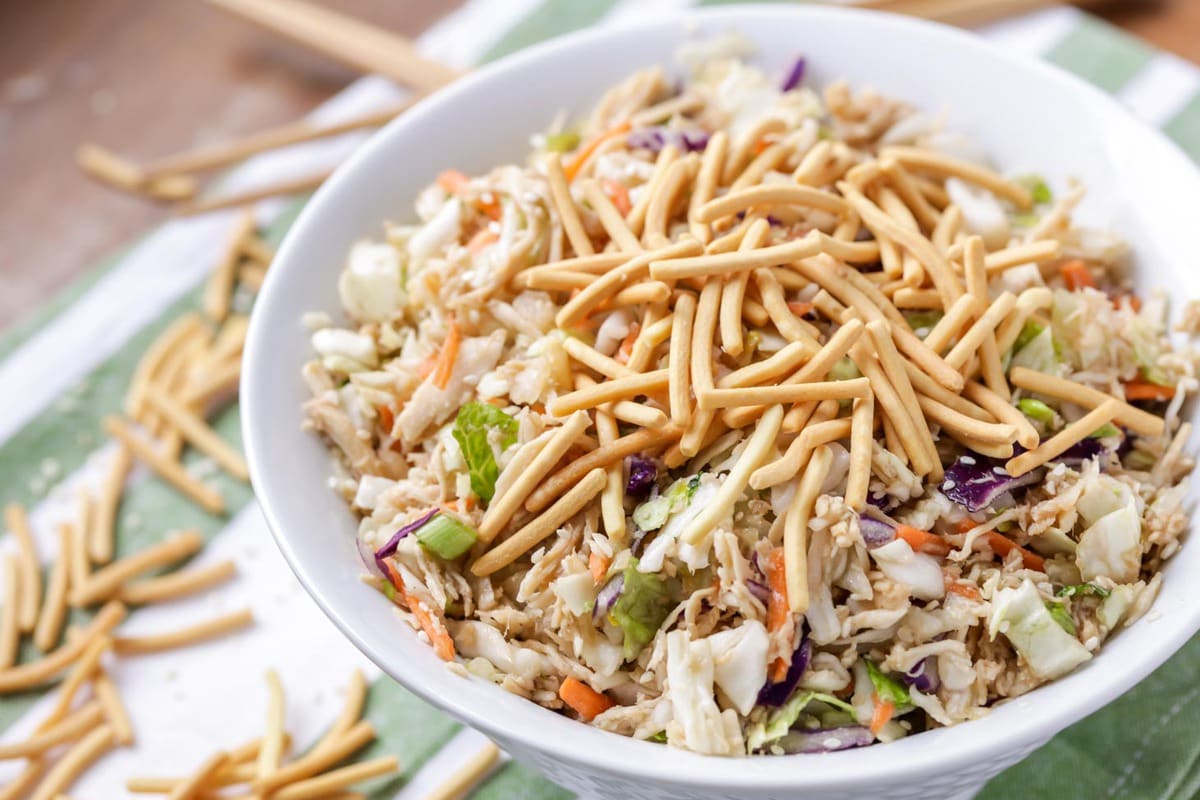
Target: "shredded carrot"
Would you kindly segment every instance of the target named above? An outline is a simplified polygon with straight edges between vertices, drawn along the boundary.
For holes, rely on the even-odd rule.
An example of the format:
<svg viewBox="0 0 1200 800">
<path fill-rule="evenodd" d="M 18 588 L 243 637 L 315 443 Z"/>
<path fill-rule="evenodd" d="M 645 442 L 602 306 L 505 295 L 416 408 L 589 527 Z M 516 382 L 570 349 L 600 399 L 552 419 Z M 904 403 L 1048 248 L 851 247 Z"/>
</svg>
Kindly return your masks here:
<svg viewBox="0 0 1200 800">
<path fill-rule="evenodd" d="M 391 408 L 385 404 L 380 404 L 375 407 L 380 420 L 381 425 L 386 431 L 390 433 L 394 424 L 394 414 Z"/>
<path fill-rule="evenodd" d="M 1124 393 L 1126 401 L 1144 401 L 1148 400 L 1163 401 L 1173 398 L 1176 392 L 1176 387 L 1156 384 L 1142 379 L 1135 379 L 1124 384 Z"/>
<path fill-rule="evenodd" d="M 874 695 L 875 705 L 869 728 L 872 734 L 877 736 L 883 728 L 891 719 L 895 712 L 895 704 L 889 700 L 881 700 L 877 694 Z"/>
<path fill-rule="evenodd" d="M 455 195 L 460 193 L 464 190 L 469 179 L 465 174 L 458 170 L 454 169 L 449 169 L 442 172 L 437 176 L 436 181 L 439 187 L 449 194 Z"/>
<path fill-rule="evenodd" d="M 605 711 L 613 707 L 613 701 L 603 694 L 596 691 L 582 682 L 572 677 L 566 677 L 560 686 L 559 693 L 560 699 L 579 714 L 582 719 L 589 722 Z"/>
<path fill-rule="evenodd" d="M 977 601 L 982 600 L 982 596 L 976 588 L 968 584 L 959 582 L 947 575 L 945 578 L 945 590 L 949 593 L 956 594 L 969 599 Z"/>
<path fill-rule="evenodd" d="M 604 142 L 617 136 L 622 135 L 630 130 L 631 124 L 627 119 L 606 131 L 597 135 L 581 147 L 564 167 L 564 174 L 568 182 L 572 182 L 586 162 Z"/>
<path fill-rule="evenodd" d="M 981 524 L 968 517 L 966 517 L 958 522 L 955 527 L 957 533 L 964 534 L 968 532 L 978 525 Z"/>
<path fill-rule="evenodd" d="M 1127 302 L 1130 307 L 1135 313 L 1140 311 L 1142 307 L 1142 303 L 1140 299 L 1137 295 L 1129 294 L 1112 297 L 1112 304 L 1114 308 L 1120 309 L 1123 303 Z"/>
<path fill-rule="evenodd" d="M 408 591 L 402 579 L 393 566 L 385 561 L 383 564 L 389 580 L 399 597 L 403 599 L 404 604 L 416 619 L 422 631 L 426 633 L 434 647 L 436 654 L 445 661 L 452 662 L 455 658 L 455 646 L 439 616 L 437 620 L 417 597 Z"/>
<path fill-rule="evenodd" d="M 498 234 L 489 227 L 486 227 L 481 229 L 468 241 L 467 248 L 470 253 L 476 254 L 488 245 L 498 240 Z"/>
<path fill-rule="evenodd" d="M 997 531 L 990 531 L 988 535 L 988 542 L 993 551 L 1003 559 L 1014 550 L 1020 552 L 1024 567 L 1028 569 L 1045 572 L 1045 563 L 1042 557 L 1016 544 Z"/>
<path fill-rule="evenodd" d="M 776 548 L 767 559 L 766 576 L 770 593 L 767 606 L 767 626 L 770 633 L 782 628 L 790 617 L 790 610 L 788 600 L 784 556 L 782 548 Z M 773 662 L 770 669 L 772 682 L 779 682 L 785 678 L 790 665 L 787 658 L 780 657 Z"/>
<path fill-rule="evenodd" d="M 615 360 L 622 364 L 626 363 L 632 354 L 633 348 L 640 332 L 640 324 L 635 322 L 631 326 L 629 332 L 619 346 L 615 356 Z"/>
<path fill-rule="evenodd" d="M 448 330 L 446 340 L 440 353 L 434 373 L 434 383 L 440 389 L 445 389 L 449 382 L 458 354 L 461 338 L 461 333 L 455 318 L 452 314 L 448 320 Z"/>
<path fill-rule="evenodd" d="M 793 314 L 799 317 L 803 317 L 811 313 L 814 307 L 812 303 L 799 301 L 790 301 L 786 304 Z"/>
<path fill-rule="evenodd" d="M 611 565 L 611 558 L 602 554 L 597 551 L 593 551 L 589 554 L 588 567 L 594 581 L 597 585 L 601 584 L 604 580 Z"/>
<path fill-rule="evenodd" d="M 479 198 L 476 204 L 480 211 L 493 220 L 499 220 L 502 215 L 502 207 L 499 201 L 492 192 L 487 192 Z"/>
<path fill-rule="evenodd" d="M 632 209 L 632 205 L 627 188 L 618 182 L 610 179 L 605 179 L 601 181 L 602 189 L 622 216 L 628 216 Z"/>
<path fill-rule="evenodd" d="M 1064 263 L 1059 269 L 1067 288 L 1074 291 L 1083 288 L 1095 288 L 1096 284 L 1084 261 L 1077 259 Z"/>
<path fill-rule="evenodd" d="M 897 536 L 905 541 L 916 551 L 941 556 L 949 555 L 951 549 L 950 544 L 935 534 L 917 529 L 909 525 L 899 524 L 896 529 Z"/>
</svg>

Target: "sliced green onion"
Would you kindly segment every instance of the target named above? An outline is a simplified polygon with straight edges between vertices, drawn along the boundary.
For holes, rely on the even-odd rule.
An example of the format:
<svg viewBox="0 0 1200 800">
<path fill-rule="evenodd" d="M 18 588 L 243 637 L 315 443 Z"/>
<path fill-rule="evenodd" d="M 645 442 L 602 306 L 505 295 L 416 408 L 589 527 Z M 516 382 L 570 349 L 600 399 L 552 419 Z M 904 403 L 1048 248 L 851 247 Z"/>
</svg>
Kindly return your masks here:
<svg viewBox="0 0 1200 800">
<path fill-rule="evenodd" d="M 475 530 L 457 519 L 444 514 L 438 513 L 416 531 L 415 535 L 419 543 L 428 551 L 445 560 L 455 559 L 467 552 L 477 541 L 478 535 Z"/>
<path fill-rule="evenodd" d="M 575 149 L 580 144 L 580 135 L 574 131 L 565 131 L 557 133 L 547 134 L 545 138 L 545 147 L 547 151 L 561 153 L 565 153 Z"/>
<path fill-rule="evenodd" d="M 1073 618 L 1062 603 L 1054 602 L 1047 602 L 1046 607 L 1054 621 L 1068 633 L 1074 636 L 1078 632 Z"/>
<path fill-rule="evenodd" d="M 857 366 L 849 356 L 844 356 L 831 367 L 828 373 L 829 380 L 837 381 L 854 379 L 862 376 Z"/>
<path fill-rule="evenodd" d="M 1069 585 L 1061 587 L 1056 593 L 1056 597 L 1065 598 L 1077 596 L 1095 596 L 1103 598 L 1107 598 L 1112 593 L 1108 590 L 1092 583 L 1083 583 L 1081 584 Z"/>
<path fill-rule="evenodd" d="M 1035 204 L 1039 205 L 1052 202 L 1053 198 L 1053 193 L 1050 189 L 1042 176 L 1034 174 L 1018 177 L 1015 181 L 1029 192 Z"/>
<path fill-rule="evenodd" d="M 1120 430 L 1113 423 L 1109 422 L 1090 434 L 1088 438 L 1093 438 L 1095 439 L 1111 437 L 1120 435 Z"/>
<path fill-rule="evenodd" d="M 1043 423 L 1049 423 L 1053 420 L 1055 412 L 1047 404 L 1040 400 L 1028 397 L 1020 399 L 1017 403 L 1017 408 L 1026 416 L 1036 421 Z"/>
<path fill-rule="evenodd" d="M 931 331 L 942 318 L 944 312 L 929 310 L 927 311 L 914 311 L 904 312 L 903 315 L 911 328 L 916 332 L 922 330 Z"/>
<path fill-rule="evenodd" d="M 1026 322 L 1014 343 L 1013 348 L 1014 352 L 1019 351 L 1027 345 L 1034 339 L 1042 333 L 1044 326 L 1037 322 L 1032 320 Z"/>
</svg>

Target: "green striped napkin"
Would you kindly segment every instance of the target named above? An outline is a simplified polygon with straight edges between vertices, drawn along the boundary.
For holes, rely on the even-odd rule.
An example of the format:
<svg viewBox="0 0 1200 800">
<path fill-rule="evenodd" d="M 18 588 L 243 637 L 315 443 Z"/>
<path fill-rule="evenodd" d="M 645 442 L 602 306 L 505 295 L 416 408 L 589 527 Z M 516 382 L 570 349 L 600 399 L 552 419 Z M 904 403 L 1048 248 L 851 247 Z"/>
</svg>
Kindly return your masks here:
<svg viewBox="0 0 1200 800">
<path fill-rule="evenodd" d="M 171 528 L 197 527 L 211 542 L 199 560 L 235 558 L 240 579 L 203 597 L 135 612 L 127 624 L 133 630 L 161 630 L 249 603 L 260 622 L 254 631 L 177 654 L 122 660 L 115 676 L 130 706 L 140 742 L 103 759 L 77 784 L 78 797 L 121 797 L 124 777 L 134 774 L 186 774 L 214 749 L 233 745 L 262 731 L 265 698 L 261 677 L 267 667 L 278 667 L 289 692 L 289 727 L 300 745 L 308 745 L 337 712 L 337 690 L 356 665 L 373 679 L 366 712 L 381 734 L 369 754 L 400 754 L 404 774 L 368 785 L 371 798 L 420 798 L 438 783 L 438 777 L 473 754 L 483 740 L 372 669 L 305 597 L 271 543 L 248 489 L 217 474 L 210 478 L 226 498 L 233 515 L 222 520 L 204 514 L 156 479 L 137 472 L 121 507 L 117 535 L 120 554 L 143 548 Z M 139 355 L 178 313 L 197 306 L 200 285 L 231 216 L 215 215 L 206 219 L 171 222 L 97 268 L 0 339 L 0 384 L 9 389 L 0 423 L 0 480 L 5 500 L 30 504 L 42 558 L 53 557 L 54 523 L 71 516 L 76 488 L 97 485 L 112 451 L 99 431 L 102 417 L 118 410 Z M 1029 798 L 1191 798 L 1200 793 L 1200 716 L 1197 709 L 1199 638 L 1133 691 L 1060 735 L 1022 763 L 993 780 L 980 796 L 986 800 Z M 1109 91 L 1200 160 L 1200 71 L 1087 16 L 1063 7 L 990 27 L 981 33 L 1006 47 L 1042 56 Z M 615 17 L 643 16 L 688 5 L 687 0 L 648 4 L 634 0 L 472 0 L 421 37 L 427 54 L 464 67 L 499 57 L 544 39 Z M 336 162 L 358 141 L 352 137 L 257 158 L 228 178 L 233 183 L 266 175 L 307 174 L 313 166 Z M 494 772 L 472 796 L 485 800 L 567 798 L 570 794 L 510 761 Z M 317 112 L 331 119 L 395 101 L 396 89 L 378 78 L 365 78 Z M 49 702 L 40 692 L 0 700 L 0 741 L 27 736 Z M 274 238 L 280 237 L 299 207 L 270 202 L 261 208 Z M 217 431 L 236 443 L 240 419 L 234 406 L 214 420 Z M 0 765 L 0 786 L 14 773 L 13 765 Z"/>
</svg>

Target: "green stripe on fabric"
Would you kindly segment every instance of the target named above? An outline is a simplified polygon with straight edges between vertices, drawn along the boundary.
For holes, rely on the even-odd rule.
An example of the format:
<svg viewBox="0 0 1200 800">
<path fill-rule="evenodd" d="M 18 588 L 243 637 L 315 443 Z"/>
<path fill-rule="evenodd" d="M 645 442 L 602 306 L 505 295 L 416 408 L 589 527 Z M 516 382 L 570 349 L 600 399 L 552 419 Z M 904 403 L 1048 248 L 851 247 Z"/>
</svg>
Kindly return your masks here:
<svg viewBox="0 0 1200 800">
<path fill-rule="evenodd" d="M 48 300 L 7 328 L 0 336 L 0 359 L 5 358 L 25 341 L 52 322 L 57 316 L 69 307 L 120 263 L 149 236 L 142 237 L 135 242 L 122 248 L 85 272 L 83 276 L 62 289 Z"/>
<path fill-rule="evenodd" d="M 487 63 L 539 42 L 592 25 L 604 17 L 616 4 L 616 0 L 545 0 L 516 24 L 480 58 L 480 63 Z"/>
<path fill-rule="evenodd" d="M 0 447 L 0 482 L 4 487 L 4 501 L 33 505 L 43 496 L 29 485 L 38 477 L 44 463 L 53 463 L 60 476 L 78 469 L 102 442 L 101 421 L 108 414 L 119 413 L 126 389 L 138 359 L 155 336 L 181 313 L 198 306 L 199 290 L 195 290 L 169 307 L 157 320 L 134 336 L 113 356 Z M 216 471 L 204 479 L 215 487 L 227 502 L 227 516 L 209 515 L 156 476 L 134 482 L 125 489 L 115 525 L 115 552 L 118 557 L 139 550 L 160 540 L 167 531 L 195 527 L 207 538 L 213 538 L 253 496 L 249 486 Z M 5 696 L 0 704 L 0 732 L 4 731 L 53 686 Z M 240 413 L 235 404 L 218 413 L 209 423 L 220 436 L 240 448 Z M 279 217 L 264 233 L 269 240 L 277 242 L 303 206 L 299 202 Z M 27 639 L 22 645 L 21 662 L 32 660 L 40 655 Z M 204 457 L 187 451 L 182 461 L 193 470 Z M 83 622 L 88 615 L 73 611 L 71 621 Z"/>
<path fill-rule="evenodd" d="M 1194 159 L 1200 161 L 1200 92 L 1189 103 L 1168 122 L 1163 127 L 1164 132 L 1169 136 Z"/>
<path fill-rule="evenodd" d="M 136 482 L 126 488 L 118 514 L 115 528 L 116 556 L 120 557 L 143 549 L 161 540 L 170 531 L 194 527 L 207 539 L 211 539 L 228 523 L 228 517 L 213 517 L 179 495 L 175 489 L 156 477 L 150 477 Z M 54 685 L 48 685 L 28 692 L 4 696 L 0 704 L 0 731 L 5 730 Z M 221 473 L 215 473 L 205 480 L 219 490 L 228 505 L 230 518 L 253 498 L 249 486 Z M 240 415 L 236 407 L 231 407 L 218 414 L 210 423 L 219 436 L 240 447 Z M 21 662 L 31 661 L 41 656 L 27 638 L 22 645 Z M 194 469 L 201 456 L 190 452 L 184 456 L 184 463 Z M 82 624 L 91 614 L 73 611 L 69 621 Z"/>
<path fill-rule="evenodd" d="M 993 779 L 975 800 L 1023 800 L 1027 798 L 1148 798 L 1190 797 L 1194 794 L 1178 794 L 1176 790 L 1194 785 L 1198 779 L 1197 760 L 1200 755 L 1200 741 L 1195 732 L 1200 726 L 1200 689 L 1195 678 L 1195 665 L 1200 662 L 1200 640 L 1198 636 L 1138 686 L 1098 712 L 1061 733 L 1027 759 Z"/>
<path fill-rule="evenodd" d="M 1079 24 L 1045 55 L 1046 59 L 1111 93 L 1116 92 L 1150 61 L 1154 54 L 1153 50 L 1139 40 L 1100 20 L 1089 16 L 1081 16 Z"/>
<path fill-rule="evenodd" d="M 735 5 L 750 2 L 773 4 L 806 4 L 812 0 L 697 0 L 696 5 L 701 6 Z"/>
<path fill-rule="evenodd" d="M 470 795 L 471 800 L 571 800 L 575 795 L 543 778 L 540 774 L 515 762 L 510 761 L 480 785 L 478 789 Z"/>
<path fill-rule="evenodd" d="M 170 306 L 153 322 L 134 335 L 116 352 L 0 446 L 0 484 L 4 501 L 30 505 L 40 500 L 45 494 L 38 489 L 46 480 L 40 475 L 43 465 L 52 466 L 59 476 L 65 476 L 82 465 L 93 449 L 104 440 L 101 424 L 104 416 L 120 412 L 123 399 L 139 359 L 153 340 L 183 312 L 197 308 L 201 289 L 197 288 Z M 278 218 L 265 232 L 268 239 L 278 241 L 300 211 L 301 204 L 297 203 Z"/>
<path fill-rule="evenodd" d="M 365 717 L 376 727 L 377 739 L 354 760 L 362 760 L 394 754 L 400 758 L 402 770 L 400 775 L 378 779 L 366 785 L 365 793 L 373 800 L 391 800 L 407 781 L 461 729 L 461 725 L 428 704 L 384 675 L 369 687 L 365 705 L 366 711 Z"/>
</svg>

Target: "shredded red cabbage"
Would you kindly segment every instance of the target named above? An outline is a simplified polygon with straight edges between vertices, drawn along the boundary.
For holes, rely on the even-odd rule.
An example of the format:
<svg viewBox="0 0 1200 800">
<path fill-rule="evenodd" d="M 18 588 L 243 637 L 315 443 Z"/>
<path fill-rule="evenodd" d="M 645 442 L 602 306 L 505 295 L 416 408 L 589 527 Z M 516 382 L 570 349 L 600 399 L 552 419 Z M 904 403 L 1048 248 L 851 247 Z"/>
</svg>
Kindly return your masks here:
<svg viewBox="0 0 1200 800">
<path fill-rule="evenodd" d="M 868 548 L 875 548 L 889 543 L 895 539 L 895 530 L 893 526 L 886 522 L 862 513 L 859 517 L 860 534 Z"/>
<path fill-rule="evenodd" d="M 806 70 L 806 59 L 803 57 L 799 57 L 794 62 L 784 79 L 781 85 L 781 91 L 786 92 L 790 91 L 798 87 L 802 82 L 804 78 Z"/>
<path fill-rule="evenodd" d="M 706 149 L 710 136 L 709 132 L 700 129 L 677 130 L 656 126 L 634 130 L 627 135 L 626 143 L 630 148 L 645 149 L 657 153 L 669 144 L 674 145 L 680 152 L 699 152 Z"/>
<path fill-rule="evenodd" d="M 752 579 L 746 579 L 747 589 L 761 602 L 765 605 L 769 602 L 770 592 L 768 587 L 759 581 Z"/>
<path fill-rule="evenodd" d="M 1000 461 L 975 454 L 963 455 L 946 471 L 941 490 L 949 499 L 961 505 L 969 511 L 974 512 L 989 506 L 998 496 L 1017 488 L 1034 483 L 1039 479 L 1040 473 L 1035 470 L 1016 478 L 1009 475 Z"/>
<path fill-rule="evenodd" d="M 903 680 L 910 686 L 921 692 L 926 694 L 937 691 L 940 686 L 940 680 L 937 670 L 936 660 L 931 657 L 925 657 L 902 675 Z"/>
<path fill-rule="evenodd" d="M 1109 451 L 1099 439 L 1085 438 L 1071 447 L 1053 461 L 1069 464 L 1079 464 Z"/>
<path fill-rule="evenodd" d="M 657 478 L 658 467 L 653 460 L 634 454 L 626 459 L 627 478 L 626 485 L 626 494 L 633 496 L 644 496 L 649 493 Z"/>
<path fill-rule="evenodd" d="M 383 575 L 388 576 L 388 571 L 384 564 L 384 559 L 388 558 L 395 554 L 400 541 L 421 527 L 437 514 L 437 509 L 428 512 L 412 522 L 405 525 L 395 532 L 387 542 L 374 553 L 375 564 Z"/>
<path fill-rule="evenodd" d="M 605 617 L 615 604 L 621 593 L 624 586 L 624 573 L 619 573 L 614 576 L 601 588 L 597 594 L 593 611 L 593 622 L 598 623 Z"/>
<path fill-rule="evenodd" d="M 793 654 L 790 666 L 784 679 L 775 683 L 768 682 L 763 686 L 757 698 L 757 705 L 776 707 L 784 705 L 793 693 L 801 678 L 811 658 L 812 646 L 805 631 L 798 646 Z"/>
<path fill-rule="evenodd" d="M 775 743 L 785 754 L 805 754 L 831 752 L 871 745 L 876 739 L 867 727 L 853 725 L 824 729 L 810 730 L 792 729 Z"/>
</svg>

